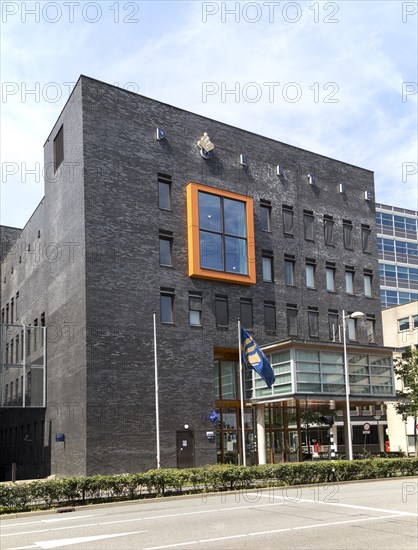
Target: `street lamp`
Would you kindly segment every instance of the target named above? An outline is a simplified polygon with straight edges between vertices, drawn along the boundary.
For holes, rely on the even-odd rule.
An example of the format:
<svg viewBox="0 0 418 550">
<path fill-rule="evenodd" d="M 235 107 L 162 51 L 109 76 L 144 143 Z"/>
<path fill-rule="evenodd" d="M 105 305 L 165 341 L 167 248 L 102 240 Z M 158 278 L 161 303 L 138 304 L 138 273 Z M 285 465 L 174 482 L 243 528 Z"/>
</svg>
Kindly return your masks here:
<svg viewBox="0 0 418 550">
<path fill-rule="evenodd" d="M 344 369 L 345 381 L 346 403 L 346 408 L 347 420 L 348 424 L 346 432 L 347 432 L 346 453 L 348 460 L 353 460 L 352 441 L 351 427 L 350 404 L 350 390 L 349 375 L 347 355 L 346 330 L 346 319 L 356 319 L 360 318 L 364 316 L 364 312 L 357 311 L 347 316 L 344 309 L 342 312 L 342 317 L 344 357 Z"/>
</svg>

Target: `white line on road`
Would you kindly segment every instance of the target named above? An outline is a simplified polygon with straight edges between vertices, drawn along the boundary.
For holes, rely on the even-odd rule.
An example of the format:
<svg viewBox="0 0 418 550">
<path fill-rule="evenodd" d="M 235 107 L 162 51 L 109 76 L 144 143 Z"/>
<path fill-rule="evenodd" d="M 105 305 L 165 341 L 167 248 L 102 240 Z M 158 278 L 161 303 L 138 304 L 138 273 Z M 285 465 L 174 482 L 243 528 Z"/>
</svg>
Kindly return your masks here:
<svg viewBox="0 0 418 550">
<path fill-rule="evenodd" d="M 276 534 L 286 532 L 296 531 L 304 529 L 310 529 L 322 527 L 339 525 L 386 519 L 394 519 L 406 514 L 398 513 L 396 515 L 392 515 L 357 519 L 347 520 L 327 523 L 306 525 L 307 526 L 300 526 L 292 528 L 286 528 L 274 530 L 257 532 L 230 536 L 220 537 L 209 539 L 204 539 L 173 544 L 154 547 L 148 547 L 143 550 L 158 550 L 196 544 L 206 543 L 231 539 L 243 538 L 251 536 L 260 536 L 268 534 Z"/>
<path fill-rule="evenodd" d="M 74 544 L 78 544 L 85 543 L 113 538 L 133 535 L 138 534 L 145 533 L 148 531 L 135 531 L 133 532 L 119 533 L 115 534 L 80 537 L 35 542 L 35 545 L 9 549 L 7 550 L 22 550 L 32 548 L 40 548 L 45 549 L 58 548 L 64 546 L 68 546 Z"/>
<path fill-rule="evenodd" d="M 296 497 L 293 499 L 292 497 L 291 503 L 299 503 L 297 502 L 310 503 L 321 504 L 331 506 L 364 510 L 376 512 L 380 512 L 400 515 L 407 516 L 418 517 L 418 513 L 407 512 L 395 510 L 377 508 L 365 506 L 332 502 L 323 501 L 306 499 Z M 268 495 L 261 493 L 261 497 L 268 498 L 281 499 L 289 503 L 289 498 L 284 496 L 276 495 Z"/>
</svg>

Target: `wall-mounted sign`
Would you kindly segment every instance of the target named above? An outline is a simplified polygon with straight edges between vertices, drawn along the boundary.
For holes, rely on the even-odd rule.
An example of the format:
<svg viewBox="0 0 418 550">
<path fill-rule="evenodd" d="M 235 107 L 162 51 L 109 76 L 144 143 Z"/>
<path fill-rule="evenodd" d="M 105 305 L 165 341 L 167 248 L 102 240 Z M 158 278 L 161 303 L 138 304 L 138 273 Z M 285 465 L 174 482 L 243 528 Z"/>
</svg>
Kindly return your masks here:
<svg viewBox="0 0 418 550">
<path fill-rule="evenodd" d="M 55 437 L 55 441 L 58 442 L 65 442 L 65 434 L 61 433 L 57 433 Z"/>
<path fill-rule="evenodd" d="M 214 431 L 206 431 L 206 437 L 208 441 L 213 441 L 215 437 L 215 435 Z"/>
</svg>

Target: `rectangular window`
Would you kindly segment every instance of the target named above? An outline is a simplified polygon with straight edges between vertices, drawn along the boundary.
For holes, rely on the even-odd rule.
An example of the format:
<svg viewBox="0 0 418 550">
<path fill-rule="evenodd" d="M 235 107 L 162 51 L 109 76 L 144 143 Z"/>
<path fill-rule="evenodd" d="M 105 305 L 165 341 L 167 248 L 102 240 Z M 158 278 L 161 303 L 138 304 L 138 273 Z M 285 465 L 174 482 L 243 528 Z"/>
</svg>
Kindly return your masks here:
<svg viewBox="0 0 418 550">
<path fill-rule="evenodd" d="M 365 253 L 371 253 L 371 244 L 370 242 L 371 238 L 371 233 L 370 226 L 368 225 L 362 224 L 361 227 L 362 250 Z"/>
<path fill-rule="evenodd" d="M 161 322 L 170 324 L 174 323 L 174 289 L 168 289 L 160 288 L 160 310 Z"/>
<path fill-rule="evenodd" d="M 5 312 L 4 308 L 2 308 L 1 313 L 1 323 L 4 324 L 5 322 Z"/>
<path fill-rule="evenodd" d="M 275 302 L 269 301 L 264 301 L 264 320 L 265 332 L 269 334 L 276 334 L 276 309 Z"/>
<path fill-rule="evenodd" d="M 345 290 L 347 294 L 354 294 L 354 270 L 355 269 L 350 266 L 346 266 L 345 271 Z"/>
<path fill-rule="evenodd" d="M 33 331 L 33 349 L 35 352 L 37 348 L 38 334 L 38 319 L 35 319 L 34 322 L 34 327 L 35 327 Z"/>
<path fill-rule="evenodd" d="M 265 201 L 261 200 L 260 203 L 260 229 L 263 231 L 271 231 L 271 205 L 269 201 Z"/>
<path fill-rule="evenodd" d="M 202 326 L 202 296 L 198 294 L 194 293 L 189 293 L 189 322 L 191 326 Z"/>
<path fill-rule="evenodd" d="M 331 266 L 332 265 L 327 265 L 326 270 L 326 287 L 327 291 L 331 292 L 335 292 L 335 267 Z"/>
<path fill-rule="evenodd" d="M 418 315 L 413 315 L 412 317 L 413 329 L 417 329 L 418 327 Z"/>
<path fill-rule="evenodd" d="M 316 266 L 314 262 L 312 261 L 307 260 L 306 267 L 306 284 L 307 288 L 315 289 L 315 276 Z"/>
<path fill-rule="evenodd" d="M 18 320 L 20 315 L 19 306 L 18 308 L 19 300 L 19 292 L 16 293 L 15 302 L 15 312 L 16 320 Z"/>
<path fill-rule="evenodd" d="M 40 326 L 43 327 L 41 331 L 41 336 L 40 334 L 41 341 L 40 346 L 43 347 L 44 343 L 45 326 L 45 312 L 42 312 L 40 318 Z"/>
<path fill-rule="evenodd" d="M 334 342 L 340 340 L 339 333 L 339 319 L 338 312 L 337 310 L 329 309 L 328 312 L 328 316 L 329 336 L 330 340 Z"/>
<path fill-rule="evenodd" d="M 171 210 L 171 195 L 172 177 L 169 175 L 158 173 L 158 205 L 160 209 Z"/>
<path fill-rule="evenodd" d="M 240 303 L 240 317 L 243 328 L 247 329 L 252 330 L 253 326 L 253 307 L 252 300 L 250 299 L 241 298 Z"/>
<path fill-rule="evenodd" d="M 188 183 L 187 190 L 188 225 L 189 249 L 189 275 L 204 278 L 244 284 L 254 284 L 256 279 L 253 215 L 253 204 L 251 198 L 193 183 Z"/>
<path fill-rule="evenodd" d="M 14 321 L 14 298 L 11 298 L 11 319 L 10 321 L 13 325 Z"/>
<path fill-rule="evenodd" d="M 405 317 L 407 318 L 398 319 L 398 328 L 399 332 L 405 331 L 409 330 L 409 317 Z"/>
<path fill-rule="evenodd" d="M 160 232 L 159 239 L 159 261 L 160 265 L 167 266 L 172 266 L 172 248 L 173 238 L 164 232 L 164 234 Z"/>
<path fill-rule="evenodd" d="M 262 254 L 262 277 L 263 281 L 268 282 L 272 282 L 274 281 L 273 274 L 274 273 L 273 268 L 273 257 L 272 253 L 267 251 L 263 251 Z"/>
<path fill-rule="evenodd" d="M 352 222 L 348 220 L 343 220 L 343 240 L 344 248 L 352 251 L 353 247 L 352 240 L 353 226 Z"/>
<path fill-rule="evenodd" d="M 303 216 L 304 230 L 304 236 L 305 240 L 313 241 L 314 239 L 314 219 L 313 212 L 311 211 L 304 210 Z"/>
<path fill-rule="evenodd" d="M 293 207 L 291 206 L 282 205 L 283 227 L 283 232 L 285 235 L 292 236 L 294 235 L 294 216 Z"/>
<path fill-rule="evenodd" d="M 9 303 L 7 303 L 6 306 L 6 324 L 10 323 L 9 322 Z"/>
<path fill-rule="evenodd" d="M 62 163 L 64 159 L 64 145 L 63 126 L 61 126 L 53 142 L 54 165 L 54 170 L 56 171 Z"/>
<path fill-rule="evenodd" d="M 319 336 L 319 315 L 318 308 L 316 307 L 312 307 L 308 308 L 308 318 L 309 336 L 314 338 L 318 338 Z"/>
<path fill-rule="evenodd" d="M 348 319 L 348 340 L 352 341 L 356 341 L 357 339 L 357 319 L 349 318 Z"/>
<path fill-rule="evenodd" d="M 16 336 L 16 348 L 15 352 L 16 356 L 15 362 L 16 360 L 16 364 L 19 363 L 19 359 L 20 341 L 20 337 L 18 333 Z"/>
<path fill-rule="evenodd" d="M 298 334 L 297 319 L 298 310 L 297 309 L 297 305 L 293 304 L 287 304 L 286 306 L 287 322 L 287 327 L 288 335 L 291 336 L 297 336 Z"/>
<path fill-rule="evenodd" d="M 332 216 L 324 215 L 324 240 L 326 245 L 334 245 L 334 223 L 333 218 Z"/>
<path fill-rule="evenodd" d="M 366 318 L 367 331 L 368 343 L 375 343 L 376 339 L 375 338 L 375 325 L 376 321 L 374 315 L 367 315 Z"/>
<path fill-rule="evenodd" d="M 294 269 L 295 271 L 295 260 L 289 256 L 285 256 L 284 264 L 285 284 L 288 286 L 294 286 L 295 284 Z"/>
<path fill-rule="evenodd" d="M 228 304 L 228 300 L 227 296 L 215 295 L 215 310 L 216 326 L 222 328 L 228 328 L 229 321 Z"/>
<path fill-rule="evenodd" d="M 372 297 L 372 274 L 369 272 L 364 271 L 364 293 L 366 297 Z"/>
</svg>

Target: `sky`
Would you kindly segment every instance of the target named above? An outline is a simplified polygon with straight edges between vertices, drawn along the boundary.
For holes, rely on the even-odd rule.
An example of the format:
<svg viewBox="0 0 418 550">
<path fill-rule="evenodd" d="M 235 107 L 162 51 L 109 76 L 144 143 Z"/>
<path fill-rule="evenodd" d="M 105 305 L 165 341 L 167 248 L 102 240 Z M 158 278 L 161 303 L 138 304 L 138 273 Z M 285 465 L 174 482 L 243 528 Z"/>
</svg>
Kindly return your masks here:
<svg viewBox="0 0 418 550">
<path fill-rule="evenodd" d="M 417 187 L 418 11 L 418 2 L 345 0 L 341 1 L 254 2 L 146 1 L 71 1 L 19 2 L 2 0 L 1 5 L 1 224 L 22 228 L 43 196 L 43 146 L 79 75 L 83 74 L 130 90 L 163 102 L 308 150 L 374 171 L 376 202 L 418 211 Z"/>
</svg>

